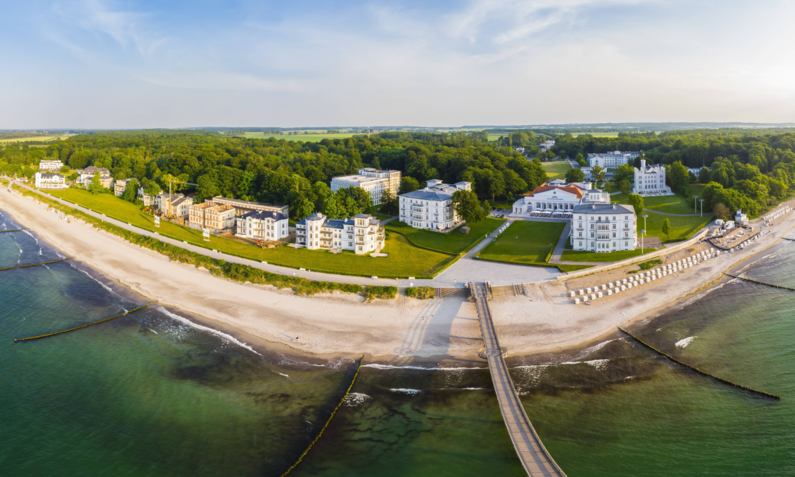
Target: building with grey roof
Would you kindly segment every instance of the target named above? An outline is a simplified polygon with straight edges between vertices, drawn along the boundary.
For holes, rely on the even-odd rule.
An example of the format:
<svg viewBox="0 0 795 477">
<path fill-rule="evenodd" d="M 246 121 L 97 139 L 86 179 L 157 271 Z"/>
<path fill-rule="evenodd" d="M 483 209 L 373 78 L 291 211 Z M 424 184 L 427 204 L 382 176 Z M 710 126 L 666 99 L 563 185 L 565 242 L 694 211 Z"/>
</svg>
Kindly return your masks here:
<svg viewBox="0 0 795 477">
<path fill-rule="evenodd" d="M 332 178 L 330 186 L 332 192 L 335 192 L 341 188 L 350 187 L 358 187 L 368 192 L 373 205 L 380 205 L 384 192 L 388 192 L 393 198 L 399 190 L 401 179 L 401 172 L 394 170 L 379 170 L 372 168 L 363 168 L 358 170 L 358 175 L 353 175 L 337 177 Z"/>
<path fill-rule="evenodd" d="M 279 212 L 271 211 L 253 211 L 244 214 L 236 218 L 236 235 L 254 240 L 275 241 L 286 239 L 289 235 L 289 229 L 288 216 Z"/>
<path fill-rule="evenodd" d="M 572 212 L 570 239 L 574 251 L 587 251 L 605 253 L 628 250 L 634 250 L 637 245 L 637 225 L 635 212 L 631 206 L 620 204 L 597 204 L 577 205 Z"/>
<path fill-rule="evenodd" d="M 351 218 L 343 219 L 329 219 L 321 213 L 316 213 L 296 223 L 296 244 L 301 247 L 305 247 L 311 250 L 323 249 L 336 250 L 348 250 L 353 251 L 357 254 L 365 254 L 373 252 L 379 252 L 385 245 L 385 236 L 384 229 L 379 220 L 367 214 L 359 214 Z"/>
<path fill-rule="evenodd" d="M 65 179 L 62 175 L 55 173 L 48 173 L 36 172 L 35 177 L 35 187 L 39 189 L 66 189 Z"/>
<path fill-rule="evenodd" d="M 462 181 L 452 185 L 443 184 L 441 180 L 436 179 L 427 181 L 426 188 L 404 194 L 399 196 L 399 220 L 415 228 L 438 230 L 442 231 L 455 227 L 462 222 L 457 215 L 452 204 L 452 198 L 454 193 L 460 190 L 471 191 L 471 183 Z"/>
</svg>

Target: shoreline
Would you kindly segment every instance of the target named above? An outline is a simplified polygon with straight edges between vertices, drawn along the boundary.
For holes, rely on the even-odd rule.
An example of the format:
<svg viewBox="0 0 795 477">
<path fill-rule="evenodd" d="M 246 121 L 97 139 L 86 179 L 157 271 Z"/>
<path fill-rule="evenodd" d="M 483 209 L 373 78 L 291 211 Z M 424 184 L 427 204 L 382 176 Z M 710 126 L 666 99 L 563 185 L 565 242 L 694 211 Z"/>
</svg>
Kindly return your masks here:
<svg viewBox="0 0 795 477">
<path fill-rule="evenodd" d="M 363 304 L 361 297 L 337 292 L 305 297 L 271 286 L 237 282 L 213 276 L 205 270 L 177 262 L 75 219 L 69 224 L 27 197 L 19 198 L 0 191 L 0 206 L 14 221 L 30 229 L 54 248 L 128 291 L 158 302 L 161 306 L 197 324 L 214 329 L 258 349 L 295 356 L 310 362 L 365 356 L 367 363 L 402 367 L 485 367 L 485 361 L 478 356 L 482 343 L 475 305 L 458 296 L 424 301 L 402 297 Z M 617 326 L 628 327 L 654 318 L 721 285 L 725 272 L 766 256 L 795 225 L 795 214 L 788 214 L 766 230 L 774 232 L 742 251 L 724 255 L 650 286 L 601 299 L 593 305 L 573 305 L 566 291 L 611 280 L 610 276 L 627 276 L 623 268 L 558 282 L 543 282 L 526 285 L 527 296 L 500 297 L 490 302 L 502 345 L 508 349 L 509 360 L 530 360 L 580 352 L 618 335 Z M 690 251 L 672 253 L 673 259 Z"/>
</svg>

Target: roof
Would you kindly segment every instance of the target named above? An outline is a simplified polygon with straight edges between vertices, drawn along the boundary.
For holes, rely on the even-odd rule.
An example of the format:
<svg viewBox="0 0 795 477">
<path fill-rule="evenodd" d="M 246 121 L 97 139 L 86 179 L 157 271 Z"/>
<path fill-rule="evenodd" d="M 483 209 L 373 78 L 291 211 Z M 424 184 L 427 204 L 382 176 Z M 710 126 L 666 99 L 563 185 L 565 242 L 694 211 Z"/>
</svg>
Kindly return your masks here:
<svg viewBox="0 0 795 477">
<path fill-rule="evenodd" d="M 575 185 L 571 184 L 562 187 L 558 186 L 549 185 L 549 183 L 545 183 L 540 186 L 536 187 L 533 191 L 524 195 L 527 197 L 534 197 L 535 194 L 544 192 L 552 190 L 560 190 L 575 195 L 578 199 L 583 197 L 585 193 L 581 188 Z"/>
<path fill-rule="evenodd" d="M 373 177 L 369 176 L 354 175 L 345 176 L 335 177 L 331 180 L 343 181 L 360 183 L 371 182 L 380 182 L 384 180 L 384 178 Z"/>
<path fill-rule="evenodd" d="M 40 174 L 40 178 L 52 178 L 59 177 L 63 179 L 65 177 L 61 175 L 56 173 L 38 173 Z"/>
<path fill-rule="evenodd" d="M 593 214 L 610 215 L 615 214 L 626 214 L 630 213 L 634 215 L 634 210 L 631 206 L 620 204 L 598 204 L 593 203 L 589 204 L 575 206 L 572 213 Z"/>
<path fill-rule="evenodd" d="M 173 200 L 171 205 L 173 206 L 177 206 L 181 205 L 186 202 L 192 203 L 192 198 L 190 197 L 180 197 L 175 200 Z"/>
<path fill-rule="evenodd" d="M 287 206 L 283 205 L 278 205 L 248 201 L 237 199 L 226 198 L 222 196 L 216 196 L 211 199 L 215 202 L 222 204 L 227 203 L 230 205 L 237 206 L 240 208 L 245 208 L 266 207 L 282 209 Z"/>
<path fill-rule="evenodd" d="M 286 220 L 289 218 L 287 216 L 278 212 L 270 211 L 253 211 L 245 214 L 240 217 L 243 218 L 250 218 L 253 220 L 261 220 L 270 219 L 276 221 Z"/>
</svg>

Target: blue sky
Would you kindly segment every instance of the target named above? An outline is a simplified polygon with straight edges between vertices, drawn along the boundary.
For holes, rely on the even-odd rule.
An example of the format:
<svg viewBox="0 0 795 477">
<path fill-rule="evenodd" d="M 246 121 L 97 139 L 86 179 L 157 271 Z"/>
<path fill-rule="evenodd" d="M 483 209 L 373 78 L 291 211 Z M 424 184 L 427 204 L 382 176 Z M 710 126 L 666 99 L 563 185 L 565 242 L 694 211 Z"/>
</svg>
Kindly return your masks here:
<svg viewBox="0 0 795 477">
<path fill-rule="evenodd" d="M 644 121 L 726 121 L 795 122 L 795 30 L 790 26 L 795 14 L 794 2 L 596 0 L 346 1 L 162 1 L 69 0 L 16 2 L 0 0 L 0 88 L 0 128 L 123 128 L 217 126 L 335 126 L 400 125 L 441 126 Z"/>
</svg>

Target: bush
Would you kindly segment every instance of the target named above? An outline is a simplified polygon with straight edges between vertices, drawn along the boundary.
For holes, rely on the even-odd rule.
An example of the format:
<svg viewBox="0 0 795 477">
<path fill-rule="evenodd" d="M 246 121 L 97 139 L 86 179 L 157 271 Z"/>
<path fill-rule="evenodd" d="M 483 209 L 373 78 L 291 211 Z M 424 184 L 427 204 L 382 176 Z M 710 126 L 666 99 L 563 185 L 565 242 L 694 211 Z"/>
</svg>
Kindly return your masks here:
<svg viewBox="0 0 795 477">
<path fill-rule="evenodd" d="M 411 297 L 423 300 L 428 299 L 433 299 L 435 296 L 435 292 L 433 288 L 426 286 L 420 287 L 410 287 L 406 288 L 405 292 L 407 297 Z"/>
<path fill-rule="evenodd" d="M 662 260 L 656 259 L 639 264 L 639 266 L 641 270 L 649 270 L 655 266 L 663 263 Z"/>
</svg>

